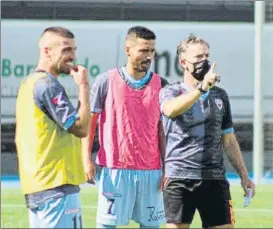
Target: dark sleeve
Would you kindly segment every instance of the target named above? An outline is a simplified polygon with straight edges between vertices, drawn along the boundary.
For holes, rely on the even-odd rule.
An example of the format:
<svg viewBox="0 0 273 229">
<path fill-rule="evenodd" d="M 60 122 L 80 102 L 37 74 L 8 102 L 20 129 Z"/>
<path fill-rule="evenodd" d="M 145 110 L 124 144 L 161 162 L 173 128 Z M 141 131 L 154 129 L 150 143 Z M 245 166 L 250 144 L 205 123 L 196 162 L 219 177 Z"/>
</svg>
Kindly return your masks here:
<svg viewBox="0 0 273 229">
<path fill-rule="evenodd" d="M 68 97 L 62 85 L 57 82 L 52 82 L 48 83 L 42 78 L 35 83 L 34 88 L 34 99 L 38 107 L 42 110 L 54 121 L 65 130 L 69 129 L 75 122 L 79 117 L 77 110 L 74 107 Z"/>
<path fill-rule="evenodd" d="M 178 96 L 179 94 L 175 87 L 170 85 L 167 85 L 163 88 L 161 88 L 159 95 L 160 109 L 162 113 L 162 106 L 164 102 L 164 101 L 169 100 Z"/>
<path fill-rule="evenodd" d="M 222 96 L 224 107 L 225 105 L 225 112 L 222 123 L 222 129 L 224 134 L 226 134 L 234 132 L 233 125 L 231 109 L 229 98 L 226 92 L 224 90 Z"/>
<path fill-rule="evenodd" d="M 91 95 L 90 104 L 90 108 L 92 113 L 100 113 L 103 111 L 104 107 L 105 99 L 107 94 L 108 88 L 108 75 L 107 73 L 103 73 L 97 77 L 91 88 L 91 90 L 90 97 Z"/>
<path fill-rule="evenodd" d="M 161 80 L 161 87 L 163 88 L 167 85 L 169 84 L 167 80 L 165 78 L 161 77 L 160 76 Z"/>
</svg>

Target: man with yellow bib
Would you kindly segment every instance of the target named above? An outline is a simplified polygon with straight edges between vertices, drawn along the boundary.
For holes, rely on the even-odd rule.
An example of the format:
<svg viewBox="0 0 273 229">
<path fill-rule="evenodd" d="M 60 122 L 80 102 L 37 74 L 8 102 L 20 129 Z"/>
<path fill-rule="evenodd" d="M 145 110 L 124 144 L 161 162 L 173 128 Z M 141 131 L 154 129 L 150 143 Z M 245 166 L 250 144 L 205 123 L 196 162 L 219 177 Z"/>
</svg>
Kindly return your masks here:
<svg viewBox="0 0 273 229">
<path fill-rule="evenodd" d="M 85 183 L 86 180 L 83 168 L 81 153 L 81 138 L 87 136 L 89 128 L 89 87 L 87 70 L 81 66 L 73 66 L 73 62 L 75 58 L 76 45 L 73 33 L 67 29 L 62 27 L 49 27 L 43 32 L 39 42 L 40 56 L 36 70 L 23 81 L 19 89 L 16 107 L 16 143 L 18 155 L 20 179 L 27 206 L 29 210 L 29 219 L 31 228 L 82 228 L 81 207 L 79 193 L 80 190 L 79 185 Z M 73 106 L 66 93 L 64 88 L 57 79 L 62 74 L 71 74 L 78 88 L 78 96 L 79 104 L 77 109 Z"/>
</svg>

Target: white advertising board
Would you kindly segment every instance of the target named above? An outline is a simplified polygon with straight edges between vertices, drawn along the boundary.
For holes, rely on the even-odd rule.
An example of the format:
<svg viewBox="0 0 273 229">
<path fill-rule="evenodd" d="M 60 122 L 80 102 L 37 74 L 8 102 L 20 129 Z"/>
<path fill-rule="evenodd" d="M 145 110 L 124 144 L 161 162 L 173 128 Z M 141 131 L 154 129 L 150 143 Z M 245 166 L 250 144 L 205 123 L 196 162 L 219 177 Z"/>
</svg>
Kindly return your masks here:
<svg viewBox="0 0 273 229">
<path fill-rule="evenodd" d="M 72 30 L 76 37 L 77 47 L 77 62 L 86 66 L 90 74 L 91 83 L 98 74 L 114 67 L 126 64 L 126 57 L 124 53 L 124 40 L 126 32 L 132 25 L 142 25 L 154 30 L 157 36 L 157 52 L 161 57 L 153 63 L 153 69 L 171 82 L 181 79 L 181 71 L 176 62 L 176 48 L 180 40 L 193 33 L 207 40 L 210 45 L 210 56 L 211 61 L 215 60 L 217 64 L 216 70 L 221 76 L 221 86 L 227 90 L 230 96 L 233 114 L 238 116 L 243 115 L 251 115 L 253 111 L 254 71 L 254 25 L 249 23 L 213 23 L 157 22 L 127 22 L 91 21 L 50 21 L 28 20 L 1 20 L 1 108 L 2 122 L 14 122 L 14 117 L 16 96 L 21 80 L 34 69 L 38 59 L 38 40 L 43 30 L 50 26 L 63 26 Z M 273 25 L 267 23 L 265 26 L 263 55 L 264 93 L 265 98 L 264 103 L 265 114 L 273 114 L 273 92 L 271 88 L 273 84 L 273 53 Z M 60 77 L 70 96 L 77 96 L 77 90 L 70 76 Z"/>
</svg>

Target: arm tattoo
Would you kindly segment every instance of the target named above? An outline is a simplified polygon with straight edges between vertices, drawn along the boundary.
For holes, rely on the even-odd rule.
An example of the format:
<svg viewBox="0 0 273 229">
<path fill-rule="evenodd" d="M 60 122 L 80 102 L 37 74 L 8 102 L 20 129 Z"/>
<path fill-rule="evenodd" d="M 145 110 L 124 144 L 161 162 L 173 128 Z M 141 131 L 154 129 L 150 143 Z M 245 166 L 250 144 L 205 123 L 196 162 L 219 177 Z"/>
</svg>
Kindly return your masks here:
<svg viewBox="0 0 273 229">
<path fill-rule="evenodd" d="M 231 136 L 224 136 L 224 150 L 229 160 L 236 172 L 242 180 L 243 177 L 244 178 L 248 178 L 248 174 L 244 161 L 239 145 L 234 134 L 229 135 Z"/>
</svg>

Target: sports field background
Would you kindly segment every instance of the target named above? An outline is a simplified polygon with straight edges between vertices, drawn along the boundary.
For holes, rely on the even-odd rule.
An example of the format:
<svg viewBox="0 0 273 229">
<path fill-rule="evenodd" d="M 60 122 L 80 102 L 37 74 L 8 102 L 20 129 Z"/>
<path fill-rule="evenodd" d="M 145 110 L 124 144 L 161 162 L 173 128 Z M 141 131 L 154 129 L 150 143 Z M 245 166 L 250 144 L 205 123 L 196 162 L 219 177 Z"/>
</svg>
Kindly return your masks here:
<svg viewBox="0 0 273 229">
<path fill-rule="evenodd" d="M 249 206 L 245 208 L 243 206 L 244 199 L 242 190 L 238 180 L 231 179 L 231 189 L 235 214 L 236 224 L 236 228 L 273 228 L 273 184 L 272 179 L 268 184 L 264 184 L 257 186 L 256 195 Z M 28 228 L 28 215 L 23 196 L 20 187 L 19 181 L 2 180 L 1 187 L 1 228 Z M 95 222 L 97 203 L 97 187 L 87 185 L 82 188 L 81 197 L 83 212 L 83 228 L 95 228 Z M 194 221 L 191 228 L 201 228 L 201 225 L 198 212 L 196 212 Z M 131 221 L 129 227 L 136 228 L 138 225 Z"/>
<path fill-rule="evenodd" d="M 3 177 L 3 175 L 18 174 L 17 156 L 15 152 L 14 137 L 14 113 L 17 83 L 26 74 L 29 67 L 36 64 L 36 47 L 32 40 L 36 34 L 38 27 L 42 28 L 52 23 L 60 23 L 76 29 L 79 47 L 84 46 L 85 48 L 77 50 L 77 56 L 84 59 L 89 70 L 96 66 L 103 72 L 111 67 L 117 62 L 123 64 L 124 53 L 121 48 L 123 43 L 117 40 L 122 38 L 113 34 L 107 43 L 102 41 L 111 29 L 98 26 L 95 22 L 114 24 L 121 22 L 128 27 L 137 22 L 152 28 L 157 28 L 157 21 L 160 25 L 158 37 L 162 41 L 158 43 L 158 52 L 162 59 L 157 61 L 158 72 L 172 82 L 173 74 L 177 74 L 177 68 L 173 63 L 176 45 L 175 36 L 183 36 L 184 30 L 187 31 L 187 26 L 175 27 L 177 22 L 182 24 L 190 22 L 193 33 L 208 37 L 210 45 L 216 58 L 223 81 L 223 85 L 229 91 L 234 118 L 234 126 L 248 170 L 253 172 L 253 116 L 252 112 L 253 104 L 253 85 L 254 73 L 251 69 L 254 65 L 253 59 L 254 47 L 254 38 L 251 34 L 251 26 L 254 22 L 255 5 L 253 1 L 218 1 L 214 0 L 206 1 L 155 0 L 151 1 L 110 0 L 82 2 L 73 0 L 65 1 L 47 1 L 47 3 L 36 1 L 2 1 L 1 5 L 2 11 L 1 17 L 4 31 L 1 35 L 2 45 L 2 66 L 10 60 L 10 66 L 6 66 L 1 76 L 1 100 L 3 104 L 1 114 L 1 167 L 2 174 L 1 181 L 1 228 L 28 228 L 28 215 L 24 200 L 17 177 Z M 256 195 L 248 208 L 243 207 L 244 200 L 243 193 L 236 175 L 228 176 L 231 183 L 231 192 L 235 209 L 236 228 L 273 228 L 273 128 L 272 121 L 273 117 L 272 108 L 273 101 L 272 78 L 272 54 L 267 50 L 272 50 L 273 1 L 266 1 L 265 13 L 263 53 L 264 93 L 264 99 L 265 135 L 264 170 L 267 181 L 257 187 Z M 97 188 L 93 186 L 85 186 L 81 192 L 81 196 L 83 212 L 83 228 L 95 228 L 95 222 L 97 203 Z M 215 31 L 211 37 L 207 32 L 211 29 L 219 26 L 231 25 L 233 29 Z M 197 211 L 191 228 L 202 228 Z M 98 50 L 108 50 L 111 55 L 99 55 Z M 137 224 L 131 223 L 128 227 L 137 228 Z M 238 32 L 236 25 L 242 26 Z M 233 53 L 232 47 L 237 47 Z M 206 25 L 203 30 L 201 24 Z M 170 27 L 172 35 L 168 33 Z M 154 4 L 145 4 L 152 1 Z M 32 21 L 35 26 L 31 28 Z M 75 24 L 79 25 L 77 30 Z M 17 68 L 17 74 L 14 73 Z M 98 148 L 98 142 L 95 143 Z"/>
</svg>

